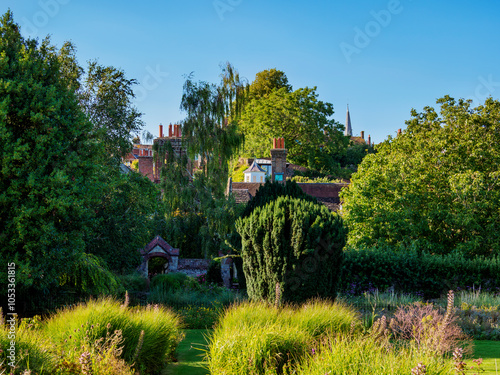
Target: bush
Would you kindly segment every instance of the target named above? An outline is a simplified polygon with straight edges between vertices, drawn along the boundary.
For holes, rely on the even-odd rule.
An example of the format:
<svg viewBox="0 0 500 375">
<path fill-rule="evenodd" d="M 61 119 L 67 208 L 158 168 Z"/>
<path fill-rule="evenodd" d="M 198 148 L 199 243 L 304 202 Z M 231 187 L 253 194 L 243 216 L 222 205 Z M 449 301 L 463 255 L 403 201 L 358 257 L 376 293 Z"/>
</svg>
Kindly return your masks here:
<svg viewBox="0 0 500 375">
<path fill-rule="evenodd" d="M 174 291 L 185 287 L 188 283 L 193 284 L 193 282 L 190 283 L 190 278 L 186 274 L 179 272 L 174 273 L 162 274 L 156 276 L 152 278 L 150 285 L 151 289 L 160 287 L 167 291 Z"/>
<path fill-rule="evenodd" d="M 303 301 L 315 296 L 335 298 L 337 289 L 337 282 L 340 276 L 342 257 L 342 249 L 346 240 L 346 230 L 340 217 L 335 213 L 330 212 L 325 206 L 304 200 L 287 197 L 280 197 L 263 207 L 258 207 L 247 217 L 236 222 L 236 228 L 242 238 L 242 250 L 243 268 L 246 279 L 248 296 L 253 300 L 284 301 Z"/>
<path fill-rule="evenodd" d="M 91 300 L 72 308 L 67 308 L 50 317 L 43 328 L 44 334 L 49 337 L 58 350 L 67 353 L 73 353 L 75 343 L 79 344 L 85 342 L 89 345 L 95 345 L 96 340 L 108 338 L 119 330 L 123 340 L 123 349 L 122 358 L 129 364 L 135 364 L 136 368 L 145 370 L 153 373 L 158 372 L 171 357 L 176 346 L 180 340 L 179 321 L 177 316 L 165 308 L 156 306 L 138 307 L 131 309 L 112 299 Z M 71 359 L 76 361 L 76 356 Z"/>
<path fill-rule="evenodd" d="M 267 180 L 265 184 L 260 187 L 253 199 L 248 202 L 241 216 L 243 218 L 248 216 L 258 207 L 262 207 L 279 197 L 286 196 L 293 198 L 297 198 L 312 202 L 317 204 L 317 199 L 305 193 L 294 181 L 288 180 L 284 183 L 274 182 Z"/>
</svg>

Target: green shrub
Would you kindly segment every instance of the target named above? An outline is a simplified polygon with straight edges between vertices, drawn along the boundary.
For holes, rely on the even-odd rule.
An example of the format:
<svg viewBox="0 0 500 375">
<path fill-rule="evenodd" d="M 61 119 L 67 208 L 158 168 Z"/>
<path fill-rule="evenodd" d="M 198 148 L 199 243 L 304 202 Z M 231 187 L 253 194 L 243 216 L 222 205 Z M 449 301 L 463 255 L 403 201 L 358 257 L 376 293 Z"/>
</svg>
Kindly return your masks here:
<svg viewBox="0 0 500 375">
<path fill-rule="evenodd" d="M 73 350 L 75 342 L 79 343 L 85 341 L 90 336 L 89 345 L 101 338 L 105 338 L 119 330 L 123 338 L 123 352 L 122 356 L 128 364 L 135 364 L 136 368 L 143 368 L 152 373 L 159 371 L 172 356 L 173 351 L 180 340 L 179 323 L 178 317 L 173 313 L 165 308 L 156 306 L 138 307 L 131 309 L 112 299 L 91 300 L 72 308 L 66 308 L 49 318 L 43 328 L 44 335 L 49 338 L 59 350 L 69 353 Z"/>
<path fill-rule="evenodd" d="M 286 196 L 293 198 L 297 198 L 312 202 L 317 204 L 317 199 L 305 193 L 294 181 L 288 180 L 284 183 L 278 182 L 272 182 L 267 180 L 265 184 L 260 187 L 253 199 L 248 202 L 241 216 L 243 218 L 248 216 L 258 207 L 262 207 L 279 197 Z"/>
<path fill-rule="evenodd" d="M 150 285 L 151 289 L 157 288 L 161 286 L 165 290 L 170 291 L 174 291 L 182 288 L 188 283 L 190 278 L 186 274 L 179 272 L 174 273 L 162 274 L 156 276 L 152 278 Z"/>
<path fill-rule="evenodd" d="M 118 276 L 118 278 L 122 285 L 124 290 L 131 292 L 145 291 L 148 287 L 148 279 L 138 272 L 134 272 L 134 273 Z"/>
<path fill-rule="evenodd" d="M 325 206 L 304 200 L 287 197 L 280 197 L 263 207 L 258 207 L 246 218 L 237 220 L 236 228 L 242 238 L 242 250 L 243 268 L 246 279 L 248 296 L 255 300 L 261 299 L 271 301 L 277 300 L 299 302 L 316 296 L 334 298 L 337 290 L 337 282 L 340 276 L 342 257 L 342 249 L 346 240 L 346 230 L 340 217 L 335 213 L 330 212 Z"/>
</svg>

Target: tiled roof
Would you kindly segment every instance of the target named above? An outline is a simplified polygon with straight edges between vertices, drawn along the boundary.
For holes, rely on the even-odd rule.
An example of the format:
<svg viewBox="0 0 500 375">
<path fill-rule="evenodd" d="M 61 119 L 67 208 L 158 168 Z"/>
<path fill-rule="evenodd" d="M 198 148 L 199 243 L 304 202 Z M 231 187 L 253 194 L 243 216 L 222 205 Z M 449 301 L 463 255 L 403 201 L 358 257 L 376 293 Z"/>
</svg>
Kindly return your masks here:
<svg viewBox="0 0 500 375">
<path fill-rule="evenodd" d="M 248 169 L 244 171 L 244 173 L 253 172 L 260 172 L 265 173 L 265 169 L 264 171 L 254 160 L 252 164 Z"/>
<path fill-rule="evenodd" d="M 233 189 L 232 192 L 233 196 L 234 196 L 236 203 L 246 203 L 250 201 L 252 197 L 248 189 Z"/>
<path fill-rule="evenodd" d="M 157 246 L 160 246 L 163 250 L 171 255 L 179 255 L 179 249 L 174 248 L 170 245 L 162 238 L 160 236 L 156 236 L 141 252 L 142 256 L 147 254 Z"/>
</svg>

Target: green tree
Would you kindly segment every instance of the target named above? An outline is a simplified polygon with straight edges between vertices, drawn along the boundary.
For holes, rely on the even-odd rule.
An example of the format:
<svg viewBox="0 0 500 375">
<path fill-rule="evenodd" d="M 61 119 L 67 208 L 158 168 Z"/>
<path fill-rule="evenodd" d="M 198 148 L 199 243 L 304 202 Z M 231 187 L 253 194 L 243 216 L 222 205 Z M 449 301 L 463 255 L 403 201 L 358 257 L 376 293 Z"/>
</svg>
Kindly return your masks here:
<svg viewBox="0 0 500 375">
<path fill-rule="evenodd" d="M 434 253 L 458 252 L 468 256 L 500 254 L 500 102 L 490 98 L 482 105 L 476 108 L 470 108 L 470 101 L 458 100 L 447 96 L 437 101 L 441 106 L 440 115 L 431 107 L 425 107 L 421 114 L 412 109 L 412 117 L 407 123 L 407 129 L 395 139 L 390 138 L 377 148 L 377 153 L 369 155 L 360 164 L 358 172 L 353 175 L 350 187 L 342 192 L 344 217 L 350 228 L 349 243 L 353 245 L 394 245 Z"/>
<path fill-rule="evenodd" d="M 185 84 L 180 108 L 188 114 L 182 124 L 182 144 L 188 152 L 175 155 L 171 142 L 161 145 L 157 144 L 154 148 L 156 155 L 164 161 L 161 173 L 161 183 L 165 208 L 165 219 L 163 232 L 177 247 L 181 245 L 172 233 L 187 233 L 183 230 L 194 227 L 189 223 L 198 222 L 201 217 L 204 224 L 197 226 L 198 232 L 193 234 L 202 238 L 202 246 L 198 248 L 198 254 L 206 256 L 217 254 L 220 248 L 232 234 L 237 210 L 234 199 L 224 196 L 228 175 L 228 163 L 240 146 L 243 139 L 237 128 L 237 122 L 244 103 L 244 99 L 248 92 L 248 86 L 240 80 L 238 72 L 228 63 L 222 70 L 222 79 L 220 84 L 213 84 L 205 82 L 193 82 L 192 78 L 188 77 Z M 199 169 L 194 173 L 190 160 L 199 160 Z M 185 228 L 179 228 L 179 224 L 185 224 Z"/>
<path fill-rule="evenodd" d="M 99 187 L 95 182 L 97 172 L 96 155 L 100 154 L 99 146 L 93 137 L 92 125 L 80 109 L 76 94 L 66 77 L 56 51 L 47 38 L 39 44 L 36 40 L 23 38 L 11 12 L 7 12 L 2 18 L 0 24 L 0 141 L 2 145 L 0 153 L 0 250 L 2 259 L 6 262 L 15 262 L 17 269 L 17 284 L 19 288 L 31 287 L 38 290 L 57 286 L 64 270 L 78 263 L 84 255 L 85 245 L 84 240 L 94 214 L 92 208 L 98 200 Z M 4 266 L 0 272 L 1 280 L 6 280 Z"/>
<path fill-rule="evenodd" d="M 281 292 L 281 302 L 300 302 L 313 297 L 335 298 L 343 257 L 342 250 L 345 244 L 347 234 L 340 216 L 330 211 L 323 205 L 295 198 L 282 196 L 262 207 L 257 207 L 248 217 L 237 219 L 236 228 L 242 239 L 242 249 L 241 253 L 249 298 L 256 300 L 275 301 L 277 283 Z"/>
<path fill-rule="evenodd" d="M 156 185 L 147 178 L 136 172 L 132 172 L 125 174 L 118 169 L 108 168 L 106 174 L 101 176 L 100 184 L 105 187 L 98 203 L 94 205 L 95 215 L 93 222 L 93 229 L 86 238 L 86 245 L 87 251 L 103 259 L 111 270 L 118 273 L 125 273 L 134 270 L 141 262 L 138 249 L 143 248 L 156 234 L 160 192 Z"/>
<path fill-rule="evenodd" d="M 88 70 L 85 78 L 80 88 L 80 97 L 82 108 L 94 126 L 94 131 L 100 135 L 101 142 L 103 142 L 105 150 L 110 159 L 116 163 L 120 162 L 121 158 L 131 151 L 132 134 L 138 133 L 144 126 L 140 112 L 133 106 L 132 101 L 135 96 L 133 92 L 133 85 L 137 84 L 136 80 L 126 78 L 124 71 L 111 66 L 105 67 L 94 61 L 89 63 Z"/>
<path fill-rule="evenodd" d="M 246 105 L 239 124 L 241 130 L 245 136 L 244 155 L 251 157 L 268 157 L 272 138 L 279 137 L 285 137 L 285 145 L 288 151 L 287 158 L 290 162 L 319 170 L 324 169 L 333 169 L 339 165 L 333 156 L 344 151 L 348 144 L 348 139 L 342 135 L 343 126 L 331 118 L 334 112 L 332 104 L 318 100 L 318 95 L 315 88 L 305 88 L 290 92 L 286 87 L 270 91 L 267 95 L 250 100 Z"/>
<path fill-rule="evenodd" d="M 271 94 L 275 90 L 279 89 L 284 88 L 286 92 L 292 92 L 292 87 L 289 83 L 287 78 L 284 72 L 276 69 L 269 69 L 257 73 L 255 79 L 252 83 L 249 88 L 250 97 L 253 99 L 262 97 Z"/>
<path fill-rule="evenodd" d="M 305 193 L 294 181 L 288 180 L 284 183 L 278 182 L 272 182 L 267 180 L 265 184 L 261 186 L 254 197 L 246 205 L 241 217 L 247 217 L 258 207 L 262 207 L 281 196 L 287 196 L 317 203 L 317 199 Z"/>
</svg>

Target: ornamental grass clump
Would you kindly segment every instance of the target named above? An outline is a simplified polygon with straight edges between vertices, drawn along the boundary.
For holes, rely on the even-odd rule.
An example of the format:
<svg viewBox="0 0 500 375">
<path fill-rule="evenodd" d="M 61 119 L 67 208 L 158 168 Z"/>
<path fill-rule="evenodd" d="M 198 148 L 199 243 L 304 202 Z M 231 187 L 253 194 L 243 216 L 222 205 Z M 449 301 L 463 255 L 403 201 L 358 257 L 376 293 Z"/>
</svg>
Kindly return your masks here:
<svg viewBox="0 0 500 375">
<path fill-rule="evenodd" d="M 398 343 L 392 343 L 386 338 L 376 338 L 371 335 L 365 336 L 359 335 L 355 336 L 337 335 L 324 339 L 314 352 L 310 352 L 302 362 L 296 366 L 289 366 L 283 374 L 288 375 L 296 374 L 307 375 L 342 374 L 350 375 L 397 374 L 439 375 L 452 374 L 454 367 L 452 361 L 427 353 L 411 345 L 405 346 Z"/>
<path fill-rule="evenodd" d="M 75 343 L 85 342 L 90 347 L 101 340 L 105 340 L 117 332 L 123 338 L 122 342 L 115 341 L 115 347 L 120 349 L 119 358 L 123 359 L 128 365 L 134 365 L 137 369 L 144 368 L 148 372 L 158 372 L 172 357 L 174 351 L 181 338 L 178 317 L 172 312 L 162 307 L 153 306 L 130 308 L 111 298 L 92 300 L 74 307 L 63 309 L 48 319 L 43 328 L 44 335 L 49 338 L 58 349 L 60 353 L 71 353 L 75 347 Z M 78 362 L 78 359 L 72 357 L 71 361 Z"/>
<path fill-rule="evenodd" d="M 282 373 L 285 367 L 299 363 L 310 352 L 314 349 L 318 341 L 330 334 L 350 333 L 357 327 L 361 326 L 358 315 L 353 309 L 343 305 L 321 300 L 313 300 L 300 307 L 289 305 L 277 308 L 273 305 L 263 302 L 252 302 L 239 304 L 228 309 L 222 317 L 209 340 L 209 346 L 207 352 L 209 370 L 214 374 L 238 375 L 251 374 L 267 374 Z"/>
</svg>

